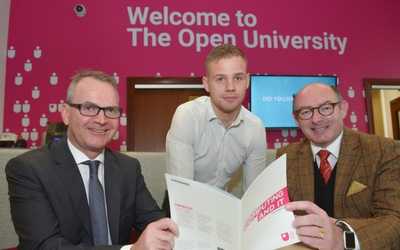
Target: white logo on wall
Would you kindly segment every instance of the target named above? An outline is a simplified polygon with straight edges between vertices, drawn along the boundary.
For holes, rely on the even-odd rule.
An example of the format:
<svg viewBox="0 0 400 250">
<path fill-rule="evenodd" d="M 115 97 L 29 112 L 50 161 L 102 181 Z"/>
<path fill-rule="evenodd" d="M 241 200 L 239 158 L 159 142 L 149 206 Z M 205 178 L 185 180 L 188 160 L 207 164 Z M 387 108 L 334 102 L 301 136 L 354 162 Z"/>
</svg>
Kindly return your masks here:
<svg viewBox="0 0 400 250">
<path fill-rule="evenodd" d="M 24 113 L 28 113 L 30 110 L 30 105 L 28 100 L 25 100 L 25 102 L 22 107 L 22 109 Z"/>
<path fill-rule="evenodd" d="M 355 96 L 355 92 L 352 87 L 353 86 L 350 86 L 348 91 L 348 95 L 350 98 L 354 98 Z"/>
<path fill-rule="evenodd" d="M 24 65 L 24 70 L 28 72 L 32 70 L 32 64 L 30 60 L 28 58 L 26 62 Z"/>
<path fill-rule="evenodd" d="M 36 132 L 36 128 L 33 128 L 32 132 L 30 134 L 30 138 L 32 141 L 36 141 L 38 138 L 38 132 Z"/>
<path fill-rule="evenodd" d="M 52 85 L 56 85 L 58 82 L 58 77 L 54 71 L 52 74 L 52 76 L 50 76 L 50 82 Z"/>
<path fill-rule="evenodd" d="M 43 52 L 40 46 L 35 46 L 35 48 L 29 52 L 29 55 L 22 55 L 23 57 L 18 68 L 23 68 L 21 72 L 17 72 L 13 80 L 16 86 L 28 85 L 32 86 L 27 95 L 25 94 L 26 92 L 21 91 L 21 95 L 18 95 L 19 100 L 14 99 L 11 104 L 13 109 L 11 110 L 16 114 L 20 114 L 19 118 L 23 131 L 9 131 L 8 127 L 5 131 L 7 131 L 21 134 L 22 139 L 29 140 L 31 144 L 27 147 L 34 148 L 40 147 L 41 141 L 38 143 L 41 131 L 46 127 L 49 120 L 48 117 L 50 113 L 61 112 L 64 101 L 63 99 L 58 103 L 50 100 L 44 105 L 48 105 L 48 111 L 44 110 L 44 113 L 30 112 L 33 110 L 40 110 L 44 107 L 38 106 L 38 102 L 32 100 L 40 100 L 40 98 L 46 97 L 47 89 L 45 86 L 36 86 L 30 82 L 31 76 L 37 73 L 33 71 L 33 64 L 39 62 L 35 59 L 41 59 L 43 55 Z M 48 76 L 50 87 L 59 84 L 59 76 L 57 75 L 57 71 L 49 71 L 53 73 Z M 14 46 L 10 46 L 7 52 L 8 59 L 18 58 Z M 121 114 L 120 121 L 121 126 L 127 126 L 127 121 L 126 114 Z M 113 76 L 117 84 L 119 83 L 120 79 L 117 72 L 113 72 Z M 120 134 L 118 130 L 113 139 L 115 140 L 120 139 Z M 121 149 L 126 151 L 126 141 L 121 146 L 120 144 Z M 21 55 L 19 55 L 19 59 L 21 60 Z M 31 72 L 28 74 L 25 72 Z M 39 127 L 41 129 L 35 129 Z"/>
<path fill-rule="evenodd" d="M 57 104 L 51 103 L 49 105 L 49 110 L 52 114 L 53 113 L 57 111 Z"/>
<path fill-rule="evenodd" d="M 113 76 L 117 84 L 119 83 L 119 77 L 116 72 L 114 72 Z"/>
<path fill-rule="evenodd" d="M 58 105 L 58 111 L 61 112 L 62 111 L 62 107 L 64 102 L 64 100 L 60 100 L 60 103 Z"/>
<path fill-rule="evenodd" d="M 42 117 L 40 119 L 40 124 L 43 128 L 44 127 L 47 125 L 48 120 L 46 116 L 46 114 L 42 114 Z"/>
<path fill-rule="evenodd" d="M 30 122 L 30 119 L 26 113 L 24 116 L 24 118 L 22 118 L 22 126 L 25 127 L 29 126 Z"/>
<path fill-rule="evenodd" d="M 21 112 L 22 106 L 19 101 L 20 100 L 16 100 L 16 102 L 15 102 L 13 110 L 14 110 L 14 113 L 18 113 Z"/>
<path fill-rule="evenodd" d="M 124 113 L 123 113 L 120 118 L 120 122 L 121 126 L 126 126 L 127 122 L 126 114 Z"/>
<path fill-rule="evenodd" d="M 123 141 L 121 146 L 120 144 L 120 151 L 125 151 L 123 152 L 127 151 L 127 148 L 126 141 L 124 141 Z"/>
<path fill-rule="evenodd" d="M 36 46 L 36 49 L 34 51 L 34 57 L 36 58 L 40 58 L 42 54 L 42 49 L 41 51 L 40 46 Z"/>
<path fill-rule="evenodd" d="M 21 73 L 17 73 L 17 76 L 15 78 L 15 84 L 17 85 L 21 85 L 23 81 L 23 76 L 22 78 Z"/>
<path fill-rule="evenodd" d="M 40 95 L 40 91 L 39 91 L 37 86 L 36 85 L 32 91 L 32 98 L 34 99 L 38 99 Z"/>
<path fill-rule="evenodd" d="M 13 46 L 10 46 L 10 48 L 7 53 L 8 58 L 14 58 L 16 54 L 16 52 Z"/>
</svg>

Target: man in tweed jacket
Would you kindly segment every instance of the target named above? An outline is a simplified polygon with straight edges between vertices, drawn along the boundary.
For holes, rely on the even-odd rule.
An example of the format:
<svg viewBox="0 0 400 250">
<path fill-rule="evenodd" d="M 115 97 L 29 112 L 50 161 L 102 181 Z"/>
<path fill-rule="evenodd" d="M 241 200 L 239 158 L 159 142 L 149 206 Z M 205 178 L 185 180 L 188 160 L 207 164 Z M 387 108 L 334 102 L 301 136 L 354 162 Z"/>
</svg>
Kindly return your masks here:
<svg viewBox="0 0 400 250">
<path fill-rule="evenodd" d="M 290 144 L 277 150 L 277 157 L 287 153 L 287 181 L 291 203 L 286 206 L 287 210 L 294 211 L 297 216 L 293 224 L 301 241 L 313 247 L 320 249 L 354 249 L 345 247 L 343 229 L 335 224 L 345 225 L 351 231 L 355 233 L 356 249 L 400 249 L 400 143 L 390 139 L 358 132 L 344 126 L 343 121 L 347 114 L 348 104 L 342 97 L 336 88 L 320 83 L 313 83 L 305 87 L 294 97 L 293 106 L 293 116 L 297 124 L 306 137 L 301 142 Z M 318 170 L 320 159 L 317 153 L 321 149 L 326 149 L 331 152 L 329 161 L 333 171 L 328 183 L 324 183 Z M 331 193 L 325 192 L 331 184 Z"/>
</svg>

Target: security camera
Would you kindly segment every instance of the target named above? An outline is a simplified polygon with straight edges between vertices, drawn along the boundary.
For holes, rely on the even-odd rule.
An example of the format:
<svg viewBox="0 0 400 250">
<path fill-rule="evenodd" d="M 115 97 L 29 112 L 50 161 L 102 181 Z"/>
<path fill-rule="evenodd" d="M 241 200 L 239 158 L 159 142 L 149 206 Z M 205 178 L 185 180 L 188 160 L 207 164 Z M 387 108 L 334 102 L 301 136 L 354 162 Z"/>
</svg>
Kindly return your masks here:
<svg viewBox="0 0 400 250">
<path fill-rule="evenodd" d="M 75 4 L 74 10 L 76 14 L 78 17 L 82 17 L 85 16 L 86 12 L 86 10 L 85 6 L 81 4 L 77 4 L 76 6 Z"/>
</svg>

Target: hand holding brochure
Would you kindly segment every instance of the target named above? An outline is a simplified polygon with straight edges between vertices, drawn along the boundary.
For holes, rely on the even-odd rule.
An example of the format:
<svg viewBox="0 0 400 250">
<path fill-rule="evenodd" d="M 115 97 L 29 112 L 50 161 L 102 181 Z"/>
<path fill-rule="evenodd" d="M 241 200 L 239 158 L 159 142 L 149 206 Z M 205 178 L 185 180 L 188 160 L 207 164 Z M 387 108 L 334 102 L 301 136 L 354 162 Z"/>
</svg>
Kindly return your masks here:
<svg viewBox="0 0 400 250">
<path fill-rule="evenodd" d="M 289 202 L 286 178 L 286 156 L 285 154 L 271 164 L 258 176 L 245 193 L 241 200 L 234 196 L 224 191 L 206 184 L 167 174 L 166 177 L 170 203 L 171 217 L 179 226 L 180 235 L 175 242 L 175 249 L 180 250 L 202 249 L 209 250 L 274 249 L 284 247 L 299 242 L 298 238 L 291 224 L 294 219 L 293 213 L 285 210 L 284 205 Z"/>
</svg>

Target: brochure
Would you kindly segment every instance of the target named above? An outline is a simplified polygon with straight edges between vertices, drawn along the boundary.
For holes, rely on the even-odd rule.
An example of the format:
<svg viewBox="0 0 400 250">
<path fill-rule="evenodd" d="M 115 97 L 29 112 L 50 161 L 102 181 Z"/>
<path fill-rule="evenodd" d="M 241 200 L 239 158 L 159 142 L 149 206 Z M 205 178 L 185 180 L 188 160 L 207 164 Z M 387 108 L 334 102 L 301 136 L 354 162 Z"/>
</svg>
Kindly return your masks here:
<svg viewBox="0 0 400 250">
<path fill-rule="evenodd" d="M 240 250 L 245 249 L 260 250 L 281 248 L 299 242 L 297 235 L 292 225 L 294 218 L 293 213 L 285 210 L 284 205 L 289 202 L 286 178 L 286 153 L 268 166 L 256 179 L 240 199 L 222 190 L 212 186 L 172 175 L 166 174 L 167 186 L 169 194 L 171 217 L 178 225 L 181 235 L 175 239 L 175 250 L 183 250 L 201 249 L 208 250 Z"/>
</svg>

